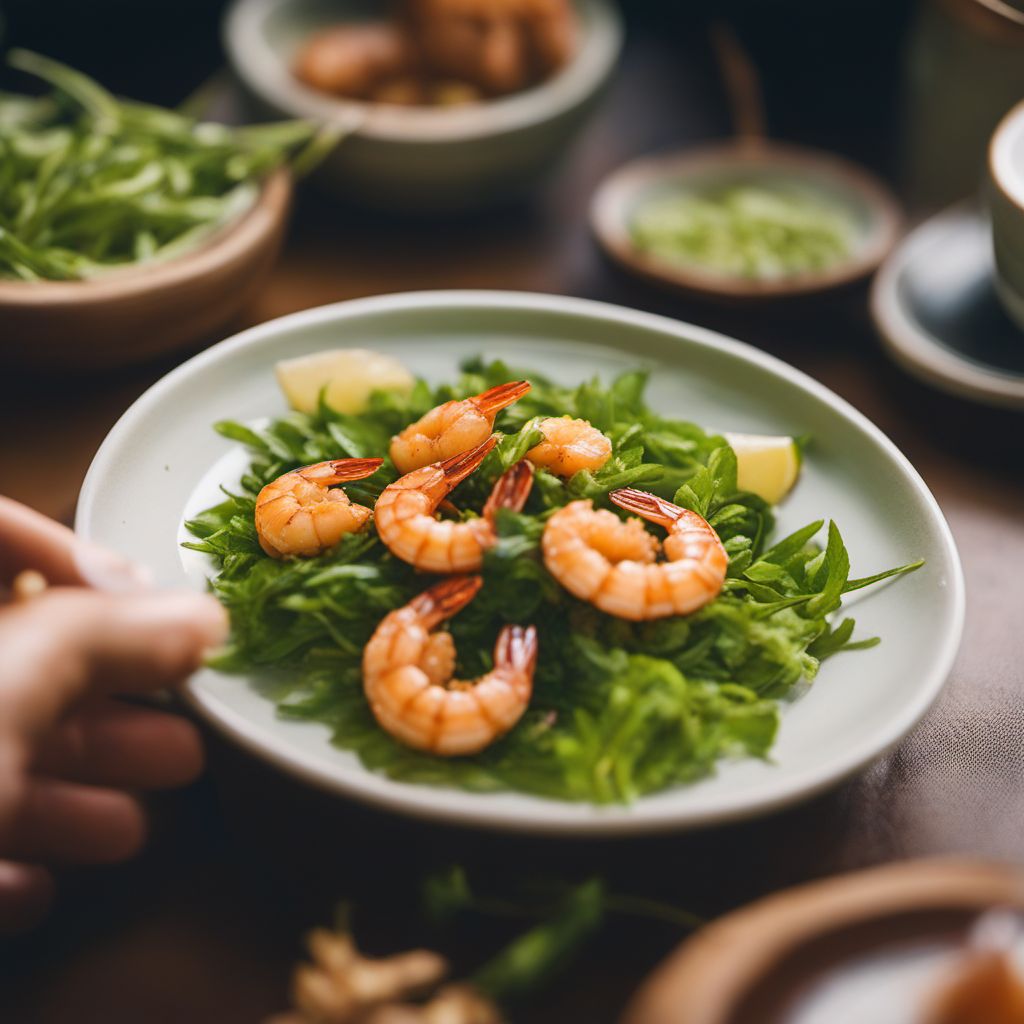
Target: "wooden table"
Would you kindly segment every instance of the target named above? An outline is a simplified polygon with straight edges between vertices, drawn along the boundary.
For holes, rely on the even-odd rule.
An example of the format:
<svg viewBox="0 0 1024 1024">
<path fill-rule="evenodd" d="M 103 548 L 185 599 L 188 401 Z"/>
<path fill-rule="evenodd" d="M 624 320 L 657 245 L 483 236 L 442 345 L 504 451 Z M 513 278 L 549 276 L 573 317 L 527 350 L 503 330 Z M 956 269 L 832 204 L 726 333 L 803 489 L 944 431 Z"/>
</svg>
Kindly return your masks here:
<svg viewBox="0 0 1024 1024">
<path fill-rule="evenodd" d="M 0 953 L 0 1020 L 24 1024 L 128 1024 L 191 1021 L 248 1024 L 283 1006 L 287 974 L 305 927 L 328 920 L 337 899 L 354 898 L 360 934 L 372 950 L 385 951 L 438 937 L 424 932 L 411 912 L 417 880 L 427 868 L 456 861 L 495 881 L 544 870 L 573 879 L 602 872 L 616 889 L 663 898 L 708 916 L 800 880 L 891 859 L 956 852 L 1013 860 L 1024 854 L 1024 627 L 1024 497 L 1022 420 L 928 392 L 884 361 L 873 333 L 861 290 L 811 306 L 726 309 L 681 300 L 630 282 L 605 264 L 589 237 L 584 217 L 590 192 L 602 175 L 631 154 L 723 133 L 726 119 L 705 58 L 683 59 L 654 40 L 633 43 L 620 77 L 571 160 L 536 206 L 434 225 L 384 222 L 306 196 L 279 267 L 247 319 L 252 323 L 309 306 L 369 294 L 423 288 L 513 288 L 594 297 L 673 315 L 736 335 L 792 362 L 848 399 L 889 434 L 923 474 L 949 519 L 964 560 L 969 598 L 966 639 L 945 695 L 923 724 L 894 751 L 852 781 L 810 804 L 760 821 L 657 840 L 550 842 L 477 834 L 389 818 L 304 789 L 210 735 L 210 772 L 190 790 L 154 800 L 154 836 L 144 857 L 124 868 L 75 872 L 66 879 L 61 907 L 45 928 Z M 105 432 L 132 399 L 169 367 L 152 366 L 91 379 L 4 382 L 0 418 L 0 489 L 55 516 L 69 518 L 83 474 Z M 516 1021 L 612 1023 L 636 982 L 680 936 L 672 927 L 615 918 L 577 967 Z M 466 969 L 502 937 L 506 924 L 459 927 L 439 942 Z"/>
</svg>

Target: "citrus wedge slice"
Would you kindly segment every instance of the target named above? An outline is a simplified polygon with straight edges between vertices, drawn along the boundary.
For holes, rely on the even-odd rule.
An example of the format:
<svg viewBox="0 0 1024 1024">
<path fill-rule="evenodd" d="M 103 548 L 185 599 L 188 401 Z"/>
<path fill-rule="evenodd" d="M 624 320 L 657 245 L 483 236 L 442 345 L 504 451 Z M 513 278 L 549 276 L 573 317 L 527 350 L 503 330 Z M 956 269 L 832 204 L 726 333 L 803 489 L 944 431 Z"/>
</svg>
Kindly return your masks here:
<svg viewBox="0 0 1024 1024">
<path fill-rule="evenodd" d="M 334 349 L 281 361 L 274 367 L 278 382 L 291 407 L 302 412 L 312 412 L 316 409 L 320 393 L 324 389 L 326 403 L 338 412 L 352 414 L 363 412 L 372 392 L 378 390 L 394 390 L 407 394 L 414 386 L 414 378 L 402 363 L 390 356 L 366 349 Z"/>
</svg>

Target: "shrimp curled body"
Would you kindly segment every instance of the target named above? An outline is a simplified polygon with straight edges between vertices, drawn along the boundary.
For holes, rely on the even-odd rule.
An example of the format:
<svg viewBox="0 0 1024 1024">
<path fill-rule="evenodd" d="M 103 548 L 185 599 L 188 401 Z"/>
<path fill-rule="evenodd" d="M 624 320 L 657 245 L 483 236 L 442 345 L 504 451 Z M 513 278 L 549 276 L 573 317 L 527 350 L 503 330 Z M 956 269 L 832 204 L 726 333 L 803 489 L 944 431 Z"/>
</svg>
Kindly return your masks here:
<svg viewBox="0 0 1024 1024">
<path fill-rule="evenodd" d="M 474 397 L 444 403 L 431 410 L 392 439 L 389 454 L 399 473 L 407 474 L 414 470 L 451 457 L 478 446 L 487 440 L 492 431 L 495 419 L 499 411 L 515 402 L 530 390 L 531 385 L 525 381 L 515 381 L 493 387 Z"/>
<path fill-rule="evenodd" d="M 612 456 L 612 446 L 609 438 L 585 420 L 562 417 L 549 417 L 537 421 L 535 425 L 544 435 L 544 440 L 529 450 L 525 456 L 535 465 L 544 468 L 558 476 L 567 478 L 582 470 L 598 471 Z"/>
<path fill-rule="evenodd" d="M 436 510 L 458 484 L 477 468 L 497 441 L 492 436 L 477 448 L 405 475 L 384 489 L 375 506 L 374 513 L 377 532 L 383 542 L 396 557 L 424 571 L 446 574 L 477 571 L 481 567 L 484 552 L 498 541 L 494 521 L 499 506 L 521 511 L 532 485 L 532 467 L 525 461 L 516 464 L 497 481 L 481 517 L 462 521 L 436 519 Z"/>
<path fill-rule="evenodd" d="M 531 699 L 537 651 L 535 628 L 507 625 L 502 629 L 495 646 L 492 670 L 473 682 L 454 680 L 455 649 L 450 633 L 433 632 L 441 622 L 453 616 L 474 598 L 482 583 L 480 577 L 449 577 L 413 599 L 409 604 L 388 614 L 376 629 L 363 654 L 364 691 L 376 720 L 384 730 L 406 746 L 448 757 L 478 753 L 517 724 Z"/>
<path fill-rule="evenodd" d="M 721 592 L 729 559 L 717 534 L 702 516 L 655 496 L 632 488 L 614 491 L 608 496 L 617 505 L 669 530 L 663 546 L 635 519 L 624 522 L 610 511 L 593 509 L 590 500 L 572 502 L 554 514 L 548 522 L 541 542 L 545 565 L 559 583 L 577 597 L 616 617 L 637 621 L 689 614 L 706 605 Z M 659 547 L 663 548 L 666 561 L 656 561 Z"/>
<path fill-rule="evenodd" d="M 365 478 L 376 472 L 384 461 L 378 457 L 327 461 L 287 472 L 262 488 L 255 502 L 255 524 L 260 545 L 266 553 L 275 558 L 291 556 L 311 557 L 319 554 L 338 543 L 345 534 L 359 531 L 371 517 L 371 510 L 352 502 L 338 484 Z"/>
</svg>

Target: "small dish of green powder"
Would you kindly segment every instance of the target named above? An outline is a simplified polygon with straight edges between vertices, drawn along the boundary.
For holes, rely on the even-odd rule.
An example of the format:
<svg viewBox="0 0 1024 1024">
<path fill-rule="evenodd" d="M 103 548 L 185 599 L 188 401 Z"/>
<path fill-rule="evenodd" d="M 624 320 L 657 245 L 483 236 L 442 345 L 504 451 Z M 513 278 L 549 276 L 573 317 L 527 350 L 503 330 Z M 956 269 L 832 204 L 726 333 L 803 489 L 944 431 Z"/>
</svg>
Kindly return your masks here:
<svg viewBox="0 0 1024 1024">
<path fill-rule="evenodd" d="M 592 229 L 606 252 L 626 269 L 657 282 L 690 292 L 728 299 L 783 297 L 822 291 L 862 279 L 875 270 L 899 238 L 901 211 L 886 187 L 866 171 L 833 155 L 764 141 L 752 145 L 749 140 L 634 161 L 612 174 L 597 190 L 591 208 Z"/>
<path fill-rule="evenodd" d="M 855 244 L 859 226 L 846 208 L 809 189 L 779 184 L 750 182 L 702 189 L 674 188 L 640 201 L 631 221 L 633 243 L 638 249 L 662 260 L 698 268 L 710 273 L 754 279 L 777 278 L 826 270 L 848 260 Z"/>
</svg>

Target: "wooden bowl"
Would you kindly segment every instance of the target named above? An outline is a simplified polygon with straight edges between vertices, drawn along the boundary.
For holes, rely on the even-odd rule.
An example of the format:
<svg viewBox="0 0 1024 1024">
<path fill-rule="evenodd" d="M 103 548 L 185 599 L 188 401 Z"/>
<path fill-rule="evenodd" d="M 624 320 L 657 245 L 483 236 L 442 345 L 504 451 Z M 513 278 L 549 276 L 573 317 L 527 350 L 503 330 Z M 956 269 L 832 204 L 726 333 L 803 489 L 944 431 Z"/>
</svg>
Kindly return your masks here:
<svg viewBox="0 0 1024 1024">
<path fill-rule="evenodd" d="M 702 929 L 660 965 L 642 986 L 623 1017 L 622 1024 L 783 1024 L 796 998 L 816 981 L 852 958 L 924 940 L 961 941 L 977 914 L 994 907 L 1024 908 L 1024 877 L 1014 868 L 975 862 L 938 859 L 897 864 L 802 886 L 772 896 L 734 912 Z"/>
<path fill-rule="evenodd" d="M 235 222 L 224 226 L 200 247 L 165 263 L 154 263 L 83 281 L 0 281 L 0 366 L 38 369 L 96 369 L 139 363 L 210 337 L 246 305 L 271 267 L 280 245 L 291 199 L 291 178 L 283 169 L 269 177 L 252 207 Z"/>
<path fill-rule="evenodd" d="M 776 299 L 818 293 L 859 281 L 874 271 L 897 242 L 903 221 L 899 206 L 886 187 L 861 167 L 829 154 L 754 138 L 629 162 L 604 180 L 594 195 L 591 208 L 591 224 L 596 237 L 609 256 L 626 269 L 663 286 L 718 300 L 755 300 Z M 635 247 L 630 224 L 641 201 L 672 188 L 717 186 L 756 182 L 794 182 L 848 209 L 857 227 L 851 254 L 846 260 L 823 270 L 763 279 L 718 274 L 664 260 Z"/>
</svg>

